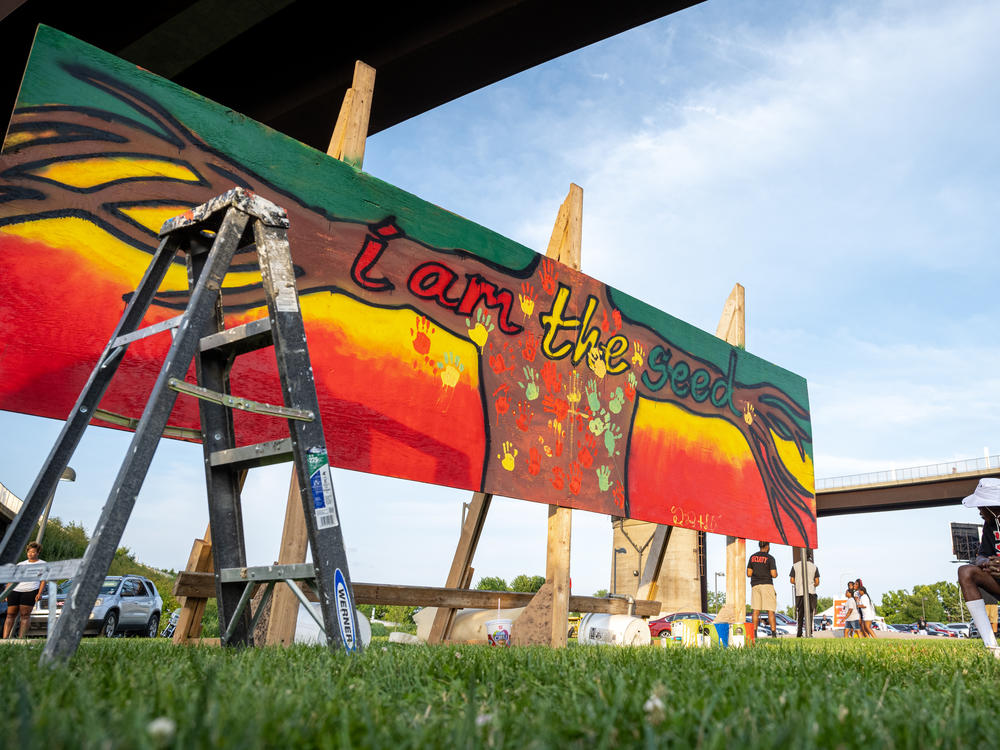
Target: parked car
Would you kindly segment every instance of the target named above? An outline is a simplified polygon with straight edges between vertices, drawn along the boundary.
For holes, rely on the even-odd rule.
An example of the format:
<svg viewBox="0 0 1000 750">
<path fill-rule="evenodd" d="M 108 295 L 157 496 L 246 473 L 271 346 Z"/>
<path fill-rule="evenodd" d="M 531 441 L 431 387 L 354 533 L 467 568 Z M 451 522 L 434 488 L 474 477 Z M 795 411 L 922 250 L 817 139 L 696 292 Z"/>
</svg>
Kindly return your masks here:
<svg viewBox="0 0 1000 750">
<path fill-rule="evenodd" d="M 957 631 L 949 630 L 943 623 L 937 622 L 927 622 L 927 635 L 944 637 L 957 638 L 958 636 Z"/>
<path fill-rule="evenodd" d="M 788 636 L 795 637 L 797 630 L 797 623 L 781 613 L 776 613 L 778 637 Z M 759 620 L 756 635 L 759 637 L 771 637 L 771 629 L 769 624 L 764 624 L 767 616 L 762 614 Z M 752 615 L 746 615 L 745 623 L 752 623 Z M 783 618 L 791 623 L 783 622 Z"/>
<path fill-rule="evenodd" d="M 950 630 L 954 630 L 958 635 L 958 637 L 970 638 L 970 623 L 962 622 L 957 622 L 955 623 L 948 623 L 945 627 Z"/>
<path fill-rule="evenodd" d="M 656 638 L 662 635 L 671 635 L 671 629 L 672 623 L 676 620 L 693 619 L 699 619 L 707 623 L 713 622 L 714 616 L 710 614 L 701 612 L 677 612 L 649 621 L 648 625 L 650 630 L 651 637 Z"/>
<path fill-rule="evenodd" d="M 902 624 L 887 624 L 888 629 L 892 631 L 903 633 L 912 633 L 913 631 L 910 625 Z"/>
<path fill-rule="evenodd" d="M 95 634 L 105 637 L 134 633 L 147 637 L 157 637 L 162 607 L 162 600 L 153 582 L 147 578 L 135 575 L 107 576 L 102 584 L 84 632 L 86 634 Z M 36 605 L 31 614 L 31 634 L 37 634 L 46 632 L 49 611 L 48 595 L 44 595 Z M 61 610 L 73 581 L 66 581 L 58 586 L 56 607 Z"/>
</svg>

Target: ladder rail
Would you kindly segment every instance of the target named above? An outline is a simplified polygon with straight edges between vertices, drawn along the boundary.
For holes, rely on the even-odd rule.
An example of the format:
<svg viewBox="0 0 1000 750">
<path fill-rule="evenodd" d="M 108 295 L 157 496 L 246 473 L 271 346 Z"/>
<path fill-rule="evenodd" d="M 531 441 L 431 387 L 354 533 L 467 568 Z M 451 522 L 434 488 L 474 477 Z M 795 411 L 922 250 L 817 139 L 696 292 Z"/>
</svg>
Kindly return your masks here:
<svg viewBox="0 0 1000 750">
<path fill-rule="evenodd" d="M 84 556 L 80 574 L 75 578 L 61 616 L 43 651 L 41 663 L 52 664 L 67 661 L 77 648 L 102 582 L 118 547 L 127 522 L 178 394 L 167 386 L 171 377 L 183 378 L 198 346 L 200 334 L 215 311 L 225 275 L 237 246 L 247 227 L 249 216 L 241 211 L 228 211 L 207 255 L 188 252 L 190 256 L 205 257 L 204 267 L 193 287 L 184 321 L 179 326 L 124 459 L 100 516 Z"/>
</svg>

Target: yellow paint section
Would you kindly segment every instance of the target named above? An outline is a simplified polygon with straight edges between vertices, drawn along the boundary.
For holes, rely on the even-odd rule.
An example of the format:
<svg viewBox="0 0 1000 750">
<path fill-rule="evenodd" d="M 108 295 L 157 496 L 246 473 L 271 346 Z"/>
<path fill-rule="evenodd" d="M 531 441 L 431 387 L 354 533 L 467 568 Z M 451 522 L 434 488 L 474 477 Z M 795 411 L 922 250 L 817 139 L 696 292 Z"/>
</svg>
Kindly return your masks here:
<svg viewBox="0 0 1000 750">
<path fill-rule="evenodd" d="M 373 307 L 342 294 L 323 293 L 306 295 L 300 299 L 303 315 L 308 320 L 334 321 L 347 338 L 357 359 L 384 361 L 384 366 L 415 367 L 421 370 L 443 374 L 451 367 L 457 370 L 460 363 L 458 382 L 478 389 L 478 352 L 476 347 L 466 339 L 455 336 L 407 309 L 395 310 Z M 414 341 L 422 330 L 431 342 L 427 354 L 421 354 L 414 347 Z M 394 359 L 397 365 L 389 364 Z"/>
<path fill-rule="evenodd" d="M 148 206 L 120 207 L 116 209 L 142 226 L 158 234 L 165 221 L 184 213 L 191 208 L 187 205 L 173 205 L 171 206 Z"/>
<path fill-rule="evenodd" d="M 53 130 L 39 131 L 34 132 L 26 131 L 22 131 L 8 134 L 4 144 L 3 150 L 7 151 L 12 148 L 17 147 L 36 140 L 48 137 L 54 137 L 58 134 Z"/>
<path fill-rule="evenodd" d="M 60 217 L 9 225 L 0 230 L 5 234 L 44 244 L 55 249 L 71 251 L 79 254 L 88 267 L 80 268 L 88 274 L 112 274 L 122 279 L 123 283 L 132 286 L 137 285 L 151 262 L 152 256 L 115 237 L 93 223 L 79 217 Z M 159 290 L 166 291 L 186 290 L 188 286 L 186 267 L 172 263 Z M 239 286 L 260 282 L 260 274 L 251 272 L 239 272 L 227 274 L 225 287 Z"/>
<path fill-rule="evenodd" d="M 94 188 L 117 180 L 164 178 L 187 182 L 199 182 L 198 176 L 190 169 L 182 165 L 161 159 L 125 157 L 88 157 L 52 163 L 30 172 L 36 176 L 80 189 Z"/>
<path fill-rule="evenodd" d="M 802 459 L 794 442 L 779 438 L 774 432 L 770 431 L 773 440 L 782 463 L 808 492 L 815 494 L 814 481 L 814 471 L 812 459 L 807 453 Z"/>
<path fill-rule="evenodd" d="M 755 463 L 749 446 L 741 431 L 724 419 L 697 416 L 672 403 L 658 402 L 642 399 L 637 410 L 633 431 L 648 430 L 653 434 L 658 433 L 693 452 L 699 451 L 711 454 L 715 462 L 728 463 L 739 469 Z"/>
</svg>

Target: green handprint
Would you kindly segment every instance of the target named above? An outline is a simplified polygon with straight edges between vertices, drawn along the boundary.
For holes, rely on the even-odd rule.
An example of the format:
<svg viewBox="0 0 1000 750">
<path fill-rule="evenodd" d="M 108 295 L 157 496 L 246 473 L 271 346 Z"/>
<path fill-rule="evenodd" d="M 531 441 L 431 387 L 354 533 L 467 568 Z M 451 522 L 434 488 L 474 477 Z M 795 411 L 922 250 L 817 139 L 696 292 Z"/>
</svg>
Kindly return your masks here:
<svg viewBox="0 0 1000 750">
<path fill-rule="evenodd" d="M 466 319 L 470 339 L 475 342 L 481 351 L 485 345 L 489 334 L 494 328 L 489 314 L 484 314 L 482 308 L 477 308 L 476 313 L 476 322 L 474 326 L 470 318 Z"/>
<path fill-rule="evenodd" d="M 611 473 L 610 467 L 606 465 L 603 465 L 595 471 L 598 479 L 599 488 L 602 492 L 610 489 L 611 485 L 610 479 Z"/>
<path fill-rule="evenodd" d="M 622 430 L 617 425 L 609 424 L 604 432 L 604 440 L 609 456 L 615 456 L 615 451 L 616 441 L 622 437 Z"/>
<path fill-rule="evenodd" d="M 596 389 L 596 382 L 594 379 L 590 379 L 586 386 L 586 394 L 591 412 L 595 414 L 601 409 L 600 401 Z"/>
<path fill-rule="evenodd" d="M 624 392 L 621 387 L 617 387 L 609 402 L 609 408 L 612 413 L 616 414 L 620 413 L 625 400 Z"/>
<path fill-rule="evenodd" d="M 588 426 L 591 433 L 596 437 L 600 436 L 610 424 L 610 416 L 606 410 L 602 409 L 600 414 L 591 419 Z"/>
<path fill-rule="evenodd" d="M 525 378 L 525 382 L 518 382 L 518 385 L 524 389 L 526 398 L 530 401 L 537 399 L 539 395 L 539 389 L 537 383 L 537 374 L 533 368 L 529 366 L 525 366 L 523 370 Z"/>
</svg>

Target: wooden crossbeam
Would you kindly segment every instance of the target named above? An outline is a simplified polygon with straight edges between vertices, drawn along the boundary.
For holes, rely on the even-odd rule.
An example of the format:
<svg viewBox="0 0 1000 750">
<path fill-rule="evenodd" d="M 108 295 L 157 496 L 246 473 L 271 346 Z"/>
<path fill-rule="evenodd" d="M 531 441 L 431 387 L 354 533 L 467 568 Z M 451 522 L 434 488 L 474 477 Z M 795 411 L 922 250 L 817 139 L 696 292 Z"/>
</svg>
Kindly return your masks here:
<svg viewBox="0 0 1000 750">
<path fill-rule="evenodd" d="M 502 608 L 526 607 L 535 595 L 529 593 L 485 591 L 464 589 L 380 584 L 352 582 L 356 603 L 383 605 L 422 606 L 489 609 L 497 607 L 498 599 Z M 186 571 L 179 574 L 173 590 L 174 596 L 180 596 L 212 598 L 215 594 L 214 573 L 195 573 Z M 568 602 L 573 611 L 615 614 L 628 614 L 629 603 L 620 598 L 603 598 L 580 596 L 570 596 Z M 636 601 L 636 615 L 644 617 L 652 616 L 660 612 L 660 601 Z M 310 590 L 305 590 L 307 598 L 315 601 L 315 594 Z"/>
</svg>

